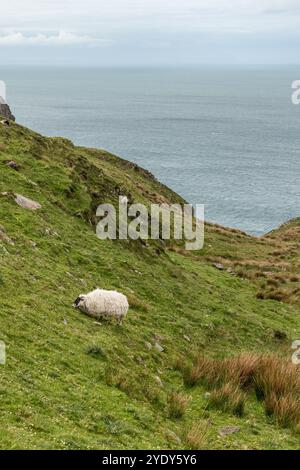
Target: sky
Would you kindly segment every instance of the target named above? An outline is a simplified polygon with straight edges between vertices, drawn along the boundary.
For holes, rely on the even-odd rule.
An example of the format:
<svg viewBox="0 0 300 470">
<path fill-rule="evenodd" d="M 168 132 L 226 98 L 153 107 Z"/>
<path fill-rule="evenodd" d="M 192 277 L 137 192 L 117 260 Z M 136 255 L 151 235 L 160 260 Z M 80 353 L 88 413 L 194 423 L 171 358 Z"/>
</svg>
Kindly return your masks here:
<svg viewBox="0 0 300 470">
<path fill-rule="evenodd" d="M 2 0 L 0 8 L 0 64 L 70 65 L 123 66 L 141 66 L 221 64 L 300 64 L 300 0 L 36 0 Z"/>
</svg>

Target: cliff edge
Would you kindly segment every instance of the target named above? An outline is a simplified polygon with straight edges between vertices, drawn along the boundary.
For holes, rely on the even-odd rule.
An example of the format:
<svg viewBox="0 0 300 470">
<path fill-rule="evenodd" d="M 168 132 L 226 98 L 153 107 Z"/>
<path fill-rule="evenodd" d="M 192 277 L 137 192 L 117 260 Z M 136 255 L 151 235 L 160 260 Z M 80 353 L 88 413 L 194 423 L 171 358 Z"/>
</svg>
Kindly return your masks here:
<svg viewBox="0 0 300 470">
<path fill-rule="evenodd" d="M 15 121 L 15 118 L 11 111 L 9 106 L 1 96 L 0 97 L 0 116 L 5 117 L 3 118 Z"/>
</svg>

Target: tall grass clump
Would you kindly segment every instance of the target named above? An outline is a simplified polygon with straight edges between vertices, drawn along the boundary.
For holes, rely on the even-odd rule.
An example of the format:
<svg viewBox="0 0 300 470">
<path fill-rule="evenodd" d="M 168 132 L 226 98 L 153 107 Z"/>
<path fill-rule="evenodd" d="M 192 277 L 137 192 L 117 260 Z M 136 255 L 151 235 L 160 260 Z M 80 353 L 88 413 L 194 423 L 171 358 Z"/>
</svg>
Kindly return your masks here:
<svg viewBox="0 0 300 470">
<path fill-rule="evenodd" d="M 234 383 L 228 382 L 219 388 L 215 389 L 211 394 L 209 398 L 209 406 L 221 410 L 221 411 L 231 413 L 240 417 L 244 415 L 246 397 L 244 392 Z"/>
<path fill-rule="evenodd" d="M 178 419 L 182 417 L 184 414 L 188 405 L 189 397 L 181 393 L 173 391 L 169 396 L 168 399 L 168 413 L 170 418 L 174 418 Z"/>
<path fill-rule="evenodd" d="M 275 356 L 261 357 L 255 377 L 255 390 L 257 398 L 264 401 L 267 415 L 273 418 L 276 423 L 284 427 L 290 427 L 295 429 L 300 427 L 300 367 L 295 365 L 289 360 L 280 359 Z"/>
<path fill-rule="evenodd" d="M 236 357 L 221 359 L 212 359 L 199 356 L 195 361 L 193 365 L 183 369 L 183 375 L 184 381 L 187 386 L 203 385 L 212 390 L 209 400 L 209 405 L 227 412 L 242 416 L 245 410 L 246 394 L 255 392 L 257 399 L 264 402 L 266 415 L 272 418 L 275 423 L 285 427 L 300 430 L 300 367 L 293 364 L 290 359 L 284 359 L 272 354 L 263 354 L 243 353 Z"/>
<path fill-rule="evenodd" d="M 272 417 L 277 424 L 283 427 L 287 428 L 291 427 L 300 433 L 300 400 L 295 399 L 295 396 L 291 394 L 282 396 L 278 398 L 275 393 L 272 393 L 266 397 L 265 402 L 265 408 L 267 416 Z"/>
<path fill-rule="evenodd" d="M 208 422 L 203 421 L 196 423 L 192 424 L 185 432 L 184 440 L 188 448 L 192 450 L 203 450 L 207 448 L 208 434 Z"/>
</svg>

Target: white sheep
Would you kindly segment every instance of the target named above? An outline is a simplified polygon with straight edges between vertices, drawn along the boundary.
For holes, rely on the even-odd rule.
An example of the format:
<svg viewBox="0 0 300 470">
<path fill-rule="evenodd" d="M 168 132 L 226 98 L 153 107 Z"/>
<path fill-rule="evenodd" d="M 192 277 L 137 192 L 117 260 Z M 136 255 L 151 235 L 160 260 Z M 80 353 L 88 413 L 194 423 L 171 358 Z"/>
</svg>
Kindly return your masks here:
<svg viewBox="0 0 300 470">
<path fill-rule="evenodd" d="M 115 318 L 120 325 L 127 314 L 129 306 L 128 301 L 126 296 L 116 291 L 110 291 L 96 288 L 97 289 L 87 294 L 81 294 L 75 301 L 73 305 L 76 308 L 90 316 L 98 319 L 105 318 Z"/>
</svg>

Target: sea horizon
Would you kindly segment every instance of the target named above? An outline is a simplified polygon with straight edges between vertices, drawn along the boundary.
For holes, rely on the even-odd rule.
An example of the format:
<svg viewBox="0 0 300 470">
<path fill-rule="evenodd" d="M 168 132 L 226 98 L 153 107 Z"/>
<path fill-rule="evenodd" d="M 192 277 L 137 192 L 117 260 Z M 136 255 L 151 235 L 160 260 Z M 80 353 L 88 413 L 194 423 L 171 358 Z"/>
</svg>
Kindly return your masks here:
<svg viewBox="0 0 300 470">
<path fill-rule="evenodd" d="M 68 137 L 74 144 L 105 149 L 150 170 L 159 180 L 180 194 L 190 203 L 206 205 L 206 221 L 239 229 L 253 235 L 263 235 L 290 219 L 299 217 L 300 179 L 297 175 L 298 161 L 300 108 L 291 103 L 291 85 L 298 77 L 298 65 L 263 65 L 259 64 L 199 65 L 161 66 L 69 66 L 2 65 L 0 78 L 6 82 L 8 101 L 19 123 L 45 135 Z M 14 73 L 22 68 L 23 74 Z"/>
</svg>

